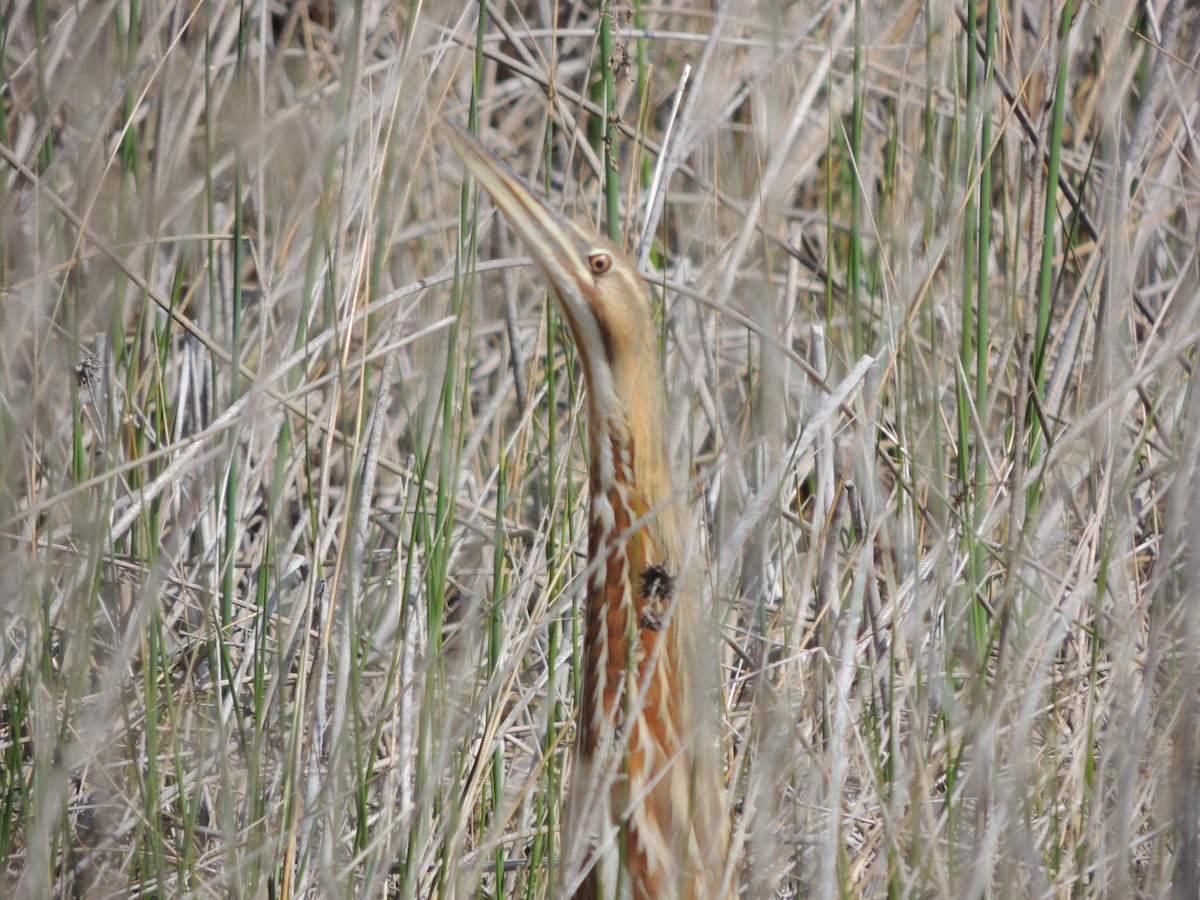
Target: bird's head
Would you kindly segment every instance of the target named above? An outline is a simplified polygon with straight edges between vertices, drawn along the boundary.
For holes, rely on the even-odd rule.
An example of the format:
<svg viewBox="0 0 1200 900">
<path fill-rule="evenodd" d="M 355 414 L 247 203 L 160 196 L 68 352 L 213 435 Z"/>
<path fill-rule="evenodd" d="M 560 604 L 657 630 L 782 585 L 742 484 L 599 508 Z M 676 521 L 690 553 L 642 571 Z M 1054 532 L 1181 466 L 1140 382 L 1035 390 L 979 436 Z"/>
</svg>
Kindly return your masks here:
<svg viewBox="0 0 1200 900">
<path fill-rule="evenodd" d="M 662 377 L 659 368 L 652 311 L 646 285 L 632 262 L 610 241 L 579 226 L 546 204 L 508 167 L 483 146 L 474 135 L 448 122 L 444 130 L 453 148 L 525 244 L 530 255 L 543 272 L 566 319 L 583 363 L 594 413 L 633 416 L 660 414 L 658 408 L 642 412 L 631 408 L 633 398 L 657 406 L 662 393 Z"/>
</svg>

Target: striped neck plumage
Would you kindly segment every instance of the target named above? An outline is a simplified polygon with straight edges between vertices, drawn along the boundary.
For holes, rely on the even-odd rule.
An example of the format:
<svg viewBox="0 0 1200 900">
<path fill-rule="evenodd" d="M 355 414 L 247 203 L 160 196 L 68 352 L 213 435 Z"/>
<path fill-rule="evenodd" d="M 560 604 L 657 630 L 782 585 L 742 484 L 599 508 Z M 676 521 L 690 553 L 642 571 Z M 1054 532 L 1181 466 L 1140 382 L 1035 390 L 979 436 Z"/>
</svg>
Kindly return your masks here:
<svg viewBox="0 0 1200 900">
<path fill-rule="evenodd" d="M 669 427 L 663 381 L 656 351 L 651 344 L 650 351 L 631 360 L 620 360 L 615 364 L 585 365 L 588 396 L 589 472 L 592 492 L 605 492 L 618 485 L 639 495 L 649 509 L 661 508 L 677 503 L 679 496 L 666 440 Z"/>
</svg>

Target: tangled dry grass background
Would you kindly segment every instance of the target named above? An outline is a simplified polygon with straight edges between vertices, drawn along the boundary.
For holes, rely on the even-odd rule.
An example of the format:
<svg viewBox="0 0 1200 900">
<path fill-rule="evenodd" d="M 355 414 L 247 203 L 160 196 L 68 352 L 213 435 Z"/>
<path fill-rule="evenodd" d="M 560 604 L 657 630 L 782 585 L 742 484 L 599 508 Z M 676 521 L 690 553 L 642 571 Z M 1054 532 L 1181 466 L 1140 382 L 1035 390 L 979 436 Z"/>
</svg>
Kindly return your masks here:
<svg viewBox="0 0 1200 900">
<path fill-rule="evenodd" d="M 0 855 L 4 896 L 552 896 L 571 740 L 585 507 L 579 376 L 543 290 L 433 129 L 440 116 L 475 121 L 483 139 L 571 216 L 620 233 L 652 282 L 673 398 L 671 429 L 691 491 L 710 620 L 722 639 L 723 745 L 743 897 L 1200 897 L 1200 479 L 1200 400 L 1193 391 L 1200 323 L 1197 144 L 1200 15 L 1180 0 L 1028 4 L 1013 0 L 638 5 L 573 3 L 269 3 L 13 0 L 0 21 Z"/>
</svg>

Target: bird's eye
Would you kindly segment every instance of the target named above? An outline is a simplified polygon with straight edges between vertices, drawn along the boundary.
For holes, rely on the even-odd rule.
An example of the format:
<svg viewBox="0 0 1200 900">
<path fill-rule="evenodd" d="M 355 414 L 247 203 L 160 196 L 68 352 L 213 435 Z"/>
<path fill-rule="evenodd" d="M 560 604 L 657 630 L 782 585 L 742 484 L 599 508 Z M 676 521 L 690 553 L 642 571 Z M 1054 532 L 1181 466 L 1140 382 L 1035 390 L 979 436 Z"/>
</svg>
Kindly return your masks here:
<svg viewBox="0 0 1200 900">
<path fill-rule="evenodd" d="M 591 272 L 595 276 L 601 276 L 607 273 L 611 269 L 612 261 L 609 255 L 605 253 L 595 253 L 589 257 L 589 264 Z"/>
</svg>

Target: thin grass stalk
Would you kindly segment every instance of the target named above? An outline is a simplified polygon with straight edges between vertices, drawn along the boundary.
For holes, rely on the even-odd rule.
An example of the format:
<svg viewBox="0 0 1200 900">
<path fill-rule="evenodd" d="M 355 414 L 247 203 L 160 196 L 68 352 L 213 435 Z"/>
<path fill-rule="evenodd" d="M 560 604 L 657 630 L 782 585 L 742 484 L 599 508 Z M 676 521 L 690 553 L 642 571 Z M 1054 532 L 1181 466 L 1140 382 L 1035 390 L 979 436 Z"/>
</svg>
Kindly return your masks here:
<svg viewBox="0 0 1200 900">
<path fill-rule="evenodd" d="M 1043 236 L 1037 286 L 1037 315 L 1032 364 L 1033 388 L 1039 401 L 1045 399 L 1045 378 L 1052 312 L 1054 308 L 1054 260 L 1058 192 L 1056 188 L 1060 176 L 1065 109 L 1069 98 L 1067 87 L 1070 67 L 1068 40 L 1074 15 L 1074 0 L 1064 0 L 1059 15 L 1057 66 L 1050 130 L 1047 136 L 1047 169 L 1044 195 Z M 1029 469 L 1033 471 L 1042 457 L 1043 431 L 1049 426 L 1035 414 L 1031 420 L 1028 451 Z M 1027 493 L 1027 516 L 1037 509 L 1041 485 L 1035 482 Z"/>
<path fill-rule="evenodd" d="M 850 201 L 850 228 L 847 252 L 847 269 L 846 278 L 849 290 L 848 309 L 852 354 L 856 357 L 865 352 L 866 340 L 862 331 L 867 312 L 863 308 L 862 297 L 864 276 L 863 215 L 864 202 L 861 165 L 863 158 L 864 70 L 865 66 L 864 32 L 866 24 L 861 0 L 855 0 L 854 24 L 853 80 L 850 145 L 847 173 Z"/>
<path fill-rule="evenodd" d="M 989 495 L 988 484 L 987 447 L 990 436 L 988 429 L 989 397 L 989 362 L 990 346 L 989 329 L 992 312 L 989 307 L 992 251 L 991 227 L 993 214 L 992 201 L 992 168 L 993 77 L 996 64 L 996 47 L 998 0 L 987 0 L 984 66 L 984 81 L 980 91 L 981 123 L 980 131 L 979 222 L 977 277 L 978 290 L 974 321 L 975 328 L 974 343 L 975 361 L 973 405 L 979 420 L 979 430 L 972 489 L 970 493 L 971 533 L 976 536 L 982 531 Z M 987 649 L 988 613 L 984 606 L 984 597 L 978 595 L 972 611 L 972 633 L 977 653 L 982 655 Z M 976 575 L 983 577 L 984 556 L 976 542 L 975 549 Z M 971 32 L 968 36 L 968 60 L 973 59 L 975 36 Z"/>
<path fill-rule="evenodd" d="M 489 716 L 496 720 L 502 719 L 507 698 L 499 688 L 501 681 L 500 659 L 504 640 L 504 624 L 503 605 L 508 596 L 508 583 L 503 526 L 504 517 L 498 513 L 493 534 L 492 575 L 492 596 L 488 605 L 486 628 L 486 682 L 493 690 L 489 705 Z M 481 826 L 486 826 L 489 821 L 495 826 L 501 820 L 503 809 L 505 762 L 503 750 L 506 735 L 499 733 L 492 749 L 488 787 L 481 804 Z M 505 872 L 506 853 L 504 840 L 496 839 L 493 856 L 496 878 L 493 894 L 499 899 L 507 896 Z M 500 455 L 496 480 L 496 500 L 498 512 L 506 507 L 508 473 L 505 456 Z M 486 831 L 481 827 L 480 838 L 484 838 Z"/>
<path fill-rule="evenodd" d="M 618 62 L 614 52 L 613 23 L 616 13 L 611 0 L 604 0 L 599 14 L 599 43 L 601 59 L 602 94 L 602 108 L 604 112 L 604 119 L 600 124 L 602 143 L 603 183 L 607 237 L 619 246 L 622 242 L 621 230 L 619 172 L 619 160 L 616 152 L 617 122 L 615 71 Z"/>
<path fill-rule="evenodd" d="M 979 142 L 976 137 L 979 104 L 974 41 L 977 13 L 975 0 L 967 0 L 965 40 L 965 111 L 959 142 L 961 180 L 965 185 L 962 265 L 961 326 L 958 368 L 956 372 L 956 402 L 958 433 L 957 472 L 959 493 L 962 500 L 960 513 L 964 520 L 962 539 L 967 566 L 963 589 L 966 602 L 968 640 L 978 662 L 982 657 L 985 640 L 986 623 L 979 593 L 981 589 L 980 555 L 973 523 L 979 487 L 972 484 L 971 450 L 972 446 L 971 407 L 973 396 L 970 374 L 976 370 L 975 354 L 986 355 L 986 351 L 976 345 L 976 267 L 978 250 L 976 240 L 979 204 L 975 193 L 979 162 Z M 975 452 L 982 456 L 982 444 L 987 436 L 977 435 L 980 445 Z"/>
</svg>

